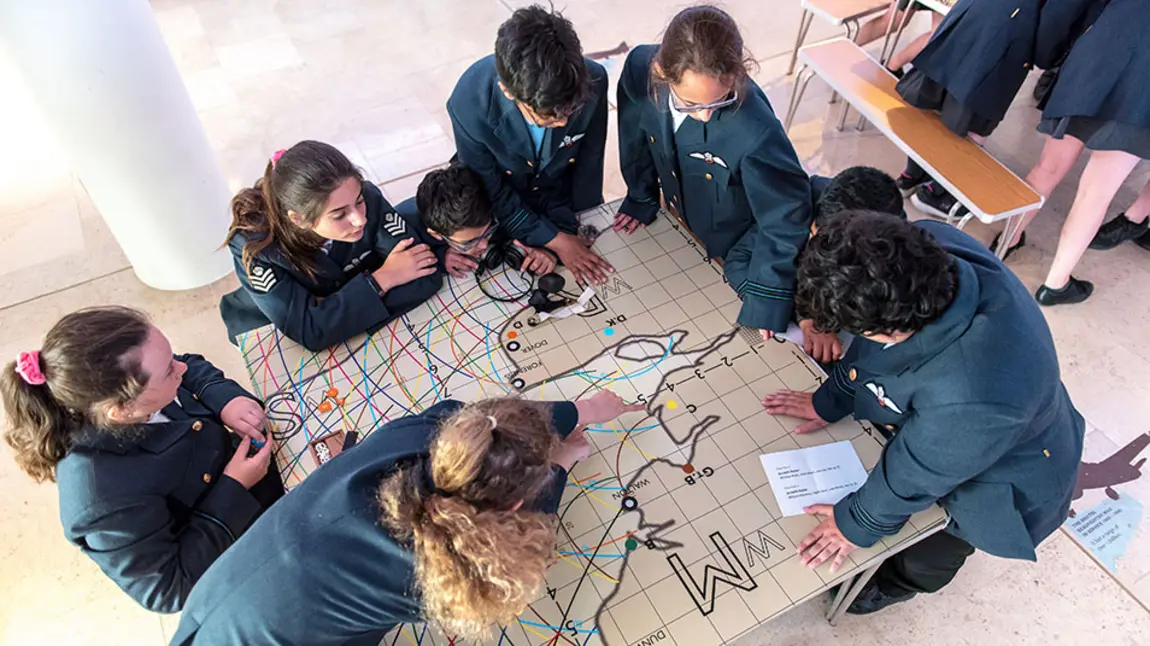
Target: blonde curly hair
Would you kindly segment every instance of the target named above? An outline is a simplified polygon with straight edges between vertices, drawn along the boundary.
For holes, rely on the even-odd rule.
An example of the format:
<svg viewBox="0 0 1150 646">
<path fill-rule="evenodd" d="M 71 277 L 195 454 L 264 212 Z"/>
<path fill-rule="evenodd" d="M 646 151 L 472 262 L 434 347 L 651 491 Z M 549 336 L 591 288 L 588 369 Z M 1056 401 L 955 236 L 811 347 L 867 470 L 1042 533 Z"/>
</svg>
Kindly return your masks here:
<svg viewBox="0 0 1150 646">
<path fill-rule="evenodd" d="M 492 624 L 512 622 L 538 594 L 547 568 L 555 558 L 554 515 L 524 510 L 546 488 L 551 476 L 551 452 L 560 441 L 552 428 L 549 405 L 502 397 L 470 404 L 443 422 L 431 445 L 429 460 L 411 465 L 385 479 L 378 490 L 382 522 L 401 540 L 410 540 L 414 550 L 415 572 L 426 617 L 439 622 L 447 630 L 467 638 L 480 639 L 489 636 Z"/>
</svg>

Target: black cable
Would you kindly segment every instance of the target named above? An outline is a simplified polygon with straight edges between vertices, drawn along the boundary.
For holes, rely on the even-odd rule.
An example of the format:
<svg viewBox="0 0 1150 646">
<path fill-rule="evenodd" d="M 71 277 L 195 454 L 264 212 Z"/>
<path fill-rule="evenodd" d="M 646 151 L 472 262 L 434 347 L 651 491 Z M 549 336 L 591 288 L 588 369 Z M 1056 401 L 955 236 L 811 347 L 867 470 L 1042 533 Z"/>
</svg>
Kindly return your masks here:
<svg viewBox="0 0 1150 646">
<path fill-rule="evenodd" d="M 502 303 L 512 303 L 519 302 L 534 292 L 535 276 L 530 272 L 521 269 L 526 256 L 511 243 L 491 244 L 475 271 L 475 278 L 482 293 L 491 300 Z M 527 287 L 520 293 L 513 295 L 496 295 L 489 292 L 484 283 L 483 274 L 487 273 L 493 276 L 503 265 L 507 265 L 508 269 L 505 273 L 509 273 L 513 270 L 518 271 L 520 279 L 527 283 Z"/>
</svg>

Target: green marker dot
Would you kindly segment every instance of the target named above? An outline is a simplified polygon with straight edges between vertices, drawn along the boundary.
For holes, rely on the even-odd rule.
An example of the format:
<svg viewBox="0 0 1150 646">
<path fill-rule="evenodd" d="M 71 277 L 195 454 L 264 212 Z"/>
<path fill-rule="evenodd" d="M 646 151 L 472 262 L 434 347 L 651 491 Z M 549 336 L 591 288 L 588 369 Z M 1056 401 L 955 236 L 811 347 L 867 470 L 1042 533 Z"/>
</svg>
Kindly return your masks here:
<svg viewBox="0 0 1150 646">
<path fill-rule="evenodd" d="M 635 550 L 638 546 L 638 541 L 633 538 L 628 538 L 625 543 L 625 548 L 629 551 Z"/>
</svg>

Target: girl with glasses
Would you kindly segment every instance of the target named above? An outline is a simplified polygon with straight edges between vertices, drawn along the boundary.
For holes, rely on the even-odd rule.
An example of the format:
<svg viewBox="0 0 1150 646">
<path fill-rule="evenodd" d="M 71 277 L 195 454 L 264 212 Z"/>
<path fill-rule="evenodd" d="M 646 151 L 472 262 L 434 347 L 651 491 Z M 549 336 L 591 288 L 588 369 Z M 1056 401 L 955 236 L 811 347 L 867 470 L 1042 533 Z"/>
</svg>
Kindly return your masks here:
<svg viewBox="0 0 1150 646">
<path fill-rule="evenodd" d="M 786 330 L 791 317 L 795 275 L 795 258 L 805 242 L 811 222 L 811 194 L 809 180 L 764 93 L 748 75 L 753 63 L 735 21 L 720 9 L 706 5 L 687 8 L 673 18 L 660 45 L 640 45 L 628 55 L 617 92 L 621 166 L 628 193 L 616 218 L 615 229 L 629 233 L 655 220 L 661 200 L 701 240 L 709 257 L 724 262 L 725 278 L 744 301 L 738 323 L 762 330 L 765 336 Z"/>
<path fill-rule="evenodd" d="M 430 298 L 441 287 L 444 248 L 427 235 L 410 199 L 402 211 L 392 207 L 377 186 L 365 181 L 359 169 L 337 149 L 322 142 L 304 141 L 274 155 L 253 188 L 241 190 L 232 201 L 233 222 L 227 239 L 242 287 L 224 296 L 219 307 L 232 342 L 238 334 L 272 323 L 287 336 L 315 352 L 365 332 L 373 332 Z"/>
</svg>

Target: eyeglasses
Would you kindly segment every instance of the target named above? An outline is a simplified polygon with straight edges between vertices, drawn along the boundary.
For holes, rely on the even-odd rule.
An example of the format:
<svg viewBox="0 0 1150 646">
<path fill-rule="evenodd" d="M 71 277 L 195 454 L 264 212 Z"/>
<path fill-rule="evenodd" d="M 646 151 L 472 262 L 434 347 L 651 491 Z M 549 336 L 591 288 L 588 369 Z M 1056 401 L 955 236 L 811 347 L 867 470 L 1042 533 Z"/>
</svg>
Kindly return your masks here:
<svg viewBox="0 0 1150 646">
<path fill-rule="evenodd" d="M 479 236 L 465 242 L 459 242 L 449 237 L 444 237 L 445 240 L 451 247 L 460 252 L 467 252 L 474 248 L 481 242 L 490 239 L 496 231 L 496 224 L 493 220 Z"/>
<path fill-rule="evenodd" d="M 673 109 L 677 112 L 684 114 L 689 114 L 705 110 L 717 109 L 729 106 L 737 102 L 740 96 L 737 91 L 732 90 L 729 97 L 718 102 L 700 105 L 680 105 L 684 102 L 671 88 L 670 92 L 674 100 L 671 103 Z"/>
</svg>

